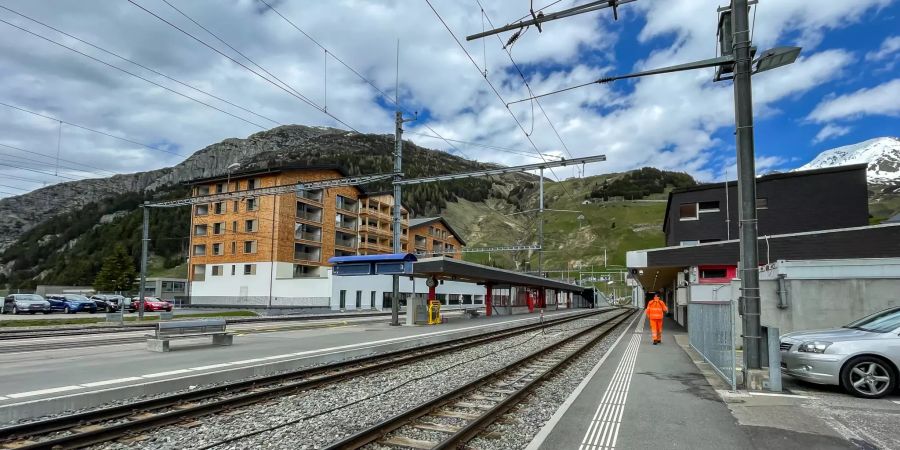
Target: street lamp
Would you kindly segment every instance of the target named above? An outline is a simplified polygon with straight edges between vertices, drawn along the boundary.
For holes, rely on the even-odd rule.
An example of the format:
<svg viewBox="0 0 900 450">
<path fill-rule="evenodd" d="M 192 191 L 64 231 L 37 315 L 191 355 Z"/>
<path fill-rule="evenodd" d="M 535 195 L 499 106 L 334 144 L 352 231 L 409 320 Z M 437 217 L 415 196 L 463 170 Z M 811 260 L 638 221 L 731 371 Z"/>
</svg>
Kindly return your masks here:
<svg viewBox="0 0 900 450">
<path fill-rule="evenodd" d="M 755 68 L 752 73 L 754 74 L 791 64 L 796 61 L 801 51 L 801 47 L 776 47 L 765 52 L 753 62 L 755 64 Z"/>
<path fill-rule="evenodd" d="M 239 163 L 233 163 L 226 168 L 227 174 L 226 188 L 226 192 L 230 192 L 230 178 L 231 172 L 235 169 L 239 168 L 242 165 Z"/>
</svg>

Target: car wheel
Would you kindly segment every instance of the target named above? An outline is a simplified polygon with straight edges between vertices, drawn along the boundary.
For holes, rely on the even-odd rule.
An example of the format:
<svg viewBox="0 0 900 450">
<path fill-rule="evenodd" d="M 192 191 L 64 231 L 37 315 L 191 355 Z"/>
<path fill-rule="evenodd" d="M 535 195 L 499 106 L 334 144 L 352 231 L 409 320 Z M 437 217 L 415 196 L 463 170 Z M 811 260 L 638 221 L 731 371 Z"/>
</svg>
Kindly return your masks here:
<svg viewBox="0 0 900 450">
<path fill-rule="evenodd" d="M 883 359 L 872 356 L 860 356 L 849 361 L 842 370 L 841 377 L 842 386 L 850 393 L 858 397 L 867 398 L 880 398 L 892 392 L 896 388 L 897 378 L 891 366 Z"/>
<path fill-rule="evenodd" d="M 16 306 L 13 306 L 11 312 L 13 315 L 17 315 L 19 312 Z"/>
<path fill-rule="evenodd" d="M 64 309 L 64 313 L 69 314 L 73 313 L 72 312 L 68 306 L 67 305 Z"/>
<path fill-rule="evenodd" d="M 53 312 L 51 311 L 43 311 L 43 314 L 50 314 Z"/>
<path fill-rule="evenodd" d="M 30 311 L 29 313 L 33 315 L 36 314 L 36 311 Z"/>
</svg>

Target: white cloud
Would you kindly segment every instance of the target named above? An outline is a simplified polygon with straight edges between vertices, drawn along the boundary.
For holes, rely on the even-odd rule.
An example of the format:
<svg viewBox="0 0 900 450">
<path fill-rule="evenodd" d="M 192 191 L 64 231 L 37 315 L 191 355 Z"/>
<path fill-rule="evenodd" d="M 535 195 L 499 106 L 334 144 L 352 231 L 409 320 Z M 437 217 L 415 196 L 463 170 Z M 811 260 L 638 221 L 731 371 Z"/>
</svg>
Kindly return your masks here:
<svg viewBox="0 0 900 450">
<path fill-rule="evenodd" d="M 847 134 L 851 131 L 851 127 L 827 124 L 818 132 L 813 141 L 814 144 L 816 144 L 832 138 L 843 136 Z"/>
<path fill-rule="evenodd" d="M 843 119 L 852 119 L 872 115 L 882 115 L 895 116 L 900 114 L 900 77 L 874 87 L 861 89 L 849 94 L 838 96 L 819 103 L 813 111 L 809 114 L 808 119 L 819 123 Z"/>
<path fill-rule="evenodd" d="M 867 61 L 880 61 L 889 57 L 900 51 L 900 36 L 892 36 L 885 39 L 880 47 L 877 51 L 868 52 L 865 57 Z"/>
<path fill-rule="evenodd" d="M 396 38 L 401 40 L 400 69 L 401 100 L 408 109 L 429 112 L 428 125 L 449 138 L 535 151 L 480 75 L 424 2 L 343 0 L 327 2 L 281 2 L 273 5 L 334 53 L 393 96 Z M 587 167 L 589 173 L 623 170 L 648 165 L 685 171 L 710 180 L 732 151 L 733 141 L 719 142 L 713 134 L 733 125 L 732 87 L 726 83 L 710 83 L 711 71 L 697 71 L 580 89 L 542 99 L 542 104 L 574 156 L 607 153 L 608 162 Z M 152 86 L 0 23 L 0 100 L 150 144 L 171 143 L 187 154 L 225 138 L 246 136 L 260 129 Z M 124 1 L 102 9 L 91 2 L 42 2 L 7 0 L 5 5 L 286 124 L 335 125 L 334 121 Z M 324 104 L 325 53 L 255 0 L 223 2 L 179 2 L 177 6 L 318 104 Z M 610 30 L 610 14 L 585 14 L 545 25 L 544 34 L 531 29 L 511 50 L 519 65 L 542 68 L 530 81 L 535 92 L 544 92 L 631 69 L 614 65 L 620 36 Z M 640 69 L 711 57 L 718 0 L 672 0 L 662 9 L 649 0 L 622 6 L 625 26 L 640 27 L 640 40 L 655 47 L 637 65 Z M 757 14 L 754 41 L 760 47 L 815 43 L 822 33 L 860 21 L 889 0 L 861 0 L 854 2 L 764 2 Z M 758 115 L 775 114 L 779 102 L 837 79 L 854 57 L 845 50 L 806 47 L 800 63 L 754 77 L 754 101 Z M 472 0 L 432 2 L 480 67 L 486 64 L 489 78 L 506 101 L 527 97 L 527 92 L 496 38 L 466 43 L 465 35 L 482 30 L 480 11 Z M 177 163 L 179 158 L 64 126 L 61 157 L 117 172 L 145 170 Z M 331 59 L 327 71 L 327 110 L 363 132 L 393 133 L 393 113 L 382 107 L 376 91 Z M 0 107 L 0 141 L 55 156 L 57 123 Z M 537 148 L 546 154 L 568 155 L 539 110 L 526 102 L 509 107 L 528 131 Z M 136 1 L 227 53 L 233 53 L 158 0 Z M 471 158 L 507 164 L 535 162 L 529 157 L 459 144 L 458 148 Z M 481 1 L 496 26 L 526 14 L 521 2 Z M 275 125 L 131 66 L 132 71 L 270 127 Z M 0 18 L 60 40 L 59 35 L 0 10 Z M 0 166 L 0 172 L 55 182 L 55 178 Z M 128 65 L 65 38 L 67 44 L 115 64 Z M 446 142 L 409 134 L 409 138 L 424 145 L 447 150 Z M 421 123 L 407 124 L 409 131 L 429 133 Z M 565 0 L 552 9 L 570 7 L 579 1 Z"/>
</svg>

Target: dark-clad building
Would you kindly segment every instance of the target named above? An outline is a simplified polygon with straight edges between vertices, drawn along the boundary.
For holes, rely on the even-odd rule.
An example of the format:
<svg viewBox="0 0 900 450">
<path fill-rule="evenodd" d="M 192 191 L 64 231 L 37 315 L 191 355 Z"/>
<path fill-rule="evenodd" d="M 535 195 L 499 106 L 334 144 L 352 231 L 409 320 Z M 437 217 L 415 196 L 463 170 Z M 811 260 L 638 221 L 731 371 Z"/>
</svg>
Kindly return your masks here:
<svg viewBox="0 0 900 450">
<path fill-rule="evenodd" d="M 868 197 L 866 173 L 866 164 L 767 175 L 757 178 L 757 197 L 758 231 L 760 236 L 785 234 L 864 226 L 868 224 Z M 663 227 L 667 246 L 691 245 L 737 239 L 739 223 L 738 218 L 739 209 L 737 184 L 733 181 L 728 183 L 728 190 L 724 189 L 725 183 L 707 184 L 672 191 L 669 196 Z"/>
</svg>

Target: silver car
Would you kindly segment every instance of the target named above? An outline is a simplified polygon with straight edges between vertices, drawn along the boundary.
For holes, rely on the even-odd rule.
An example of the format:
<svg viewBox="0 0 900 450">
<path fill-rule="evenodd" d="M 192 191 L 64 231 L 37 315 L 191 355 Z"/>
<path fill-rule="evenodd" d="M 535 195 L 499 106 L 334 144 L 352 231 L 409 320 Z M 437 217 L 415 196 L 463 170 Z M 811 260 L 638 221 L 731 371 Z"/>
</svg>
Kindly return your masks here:
<svg viewBox="0 0 900 450">
<path fill-rule="evenodd" d="M 781 337 L 780 345 L 782 362 L 781 367 L 782 372 L 796 378 L 813 383 L 839 385 L 852 394 L 860 397 L 871 398 L 883 397 L 896 389 L 900 371 L 900 307 L 894 307 L 867 316 L 838 329 L 796 332 L 786 334 Z"/>
</svg>

